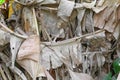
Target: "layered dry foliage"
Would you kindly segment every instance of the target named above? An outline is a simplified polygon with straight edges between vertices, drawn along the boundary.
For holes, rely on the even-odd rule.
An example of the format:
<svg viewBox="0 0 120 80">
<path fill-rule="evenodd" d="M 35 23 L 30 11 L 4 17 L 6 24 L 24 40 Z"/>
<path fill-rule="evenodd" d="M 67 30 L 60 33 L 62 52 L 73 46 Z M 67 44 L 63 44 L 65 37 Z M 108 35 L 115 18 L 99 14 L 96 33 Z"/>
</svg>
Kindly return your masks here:
<svg viewBox="0 0 120 80">
<path fill-rule="evenodd" d="M 10 0 L 8 1 L 6 0 L 6 3 L 0 6 L 0 80 L 34 80 L 38 79 L 39 80 L 103 80 L 104 76 L 111 70 L 111 65 L 114 59 L 120 57 L 120 41 L 119 43 L 120 35 L 120 0 Z"/>
</svg>

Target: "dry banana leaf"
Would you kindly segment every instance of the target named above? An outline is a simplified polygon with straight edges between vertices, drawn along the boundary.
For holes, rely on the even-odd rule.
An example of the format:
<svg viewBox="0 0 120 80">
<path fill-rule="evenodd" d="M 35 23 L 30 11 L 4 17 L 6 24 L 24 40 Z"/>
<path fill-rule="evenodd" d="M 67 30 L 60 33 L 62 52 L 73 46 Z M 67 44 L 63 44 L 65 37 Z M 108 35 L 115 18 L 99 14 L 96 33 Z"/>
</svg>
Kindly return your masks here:
<svg viewBox="0 0 120 80">
<path fill-rule="evenodd" d="M 114 0 L 108 1 L 110 0 L 105 0 L 105 3 L 104 2 L 103 7 L 104 5 L 107 7 L 105 9 L 100 12 L 95 14 L 94 17 L 94 26 L 99 28 L 102 29 L 104 28 L 105 29 L 110 32 L 113 32 L 115 29 L 119 21 L 118 19 L 119 17 L 118 13 L 119 9 L 120 1 L 118 0 Z M 117 6 L 114 6 L 115 5 Z"/>
<path fill-rule="evenodd" d="M 70 43 L 66 43 L 68 42 L 71 40 L 67 40 L 69 41 L 65 42 L 64 41 L 62 42 L 67 44 L 63 44 L 60 42 L 55 45 L 49 46 L 45 46 L 43 43 L 41 46 L 41 55 L 42 61 L 41 61 L 43 66 L 47 69 L 53 68 L 53 69 L 58 67 L 62 65 L 63 63 L 70 67 L 72 66 L 70 65 L 76 65 L 77 63 L 77 65 L 80 64 L 81 60 L 80 62 L 81 59 L 78 59 L 78 55 L 77 57 L 78 53 L 77 51 L 79 44 L 79 40 L 75 42 Z M 73 64 L 71 63 L 71 59 L 70 56 L 72 56 L 72 58 Z M 44 43 L 47 44 L 49 43 Z"/>
<path fill-rule="evenodd" d="M 37 79 L 35 78 L 37 77 L 41 74 L 44 74 L 42 70 L 41 71 L 40 58 L 40 48 L 39 43 L 40 45 L 39 37 L 37 35 L 33 35 L 31 36 L 27 39 L 24 41 L 19 50 L 17 57 L 17 62 L 30 74 L 33 79 Z"/>
<path fill-rule="evenodd" d="M 47 80 L 93 80 L 94 77 L 96 80 L 101 79 L 111 70 L 111 65 L 114 59 L 120 56 L 120 44 L 119 39 L 120 33 L 119 29 L 120 25 L 120 0 L 10 0 L 6 0 L 7 3 L 3 4 L 0 8 L 0 66 L 0 79 L 11 80 L 11 78 L 17 80 L 22 80 L 20 79 L 26 80 L 30 80 L 32 76 L 32 79 L 34 80 L 39 77 L 43 80 L 42 77 L 47 77 Z M 12 59 L 12 66 L 8 64 Z M 8 66 L 10 68 L 7 70 L 4 66 Z M 10 74 L 14 75 L 10 77 L 8 70 L 10 70 Z M 17 62 L 15 63 L 16 56 L 17 54 Z M 13 24 L 10 19 L 14 21 Z M 23 39 L 27 39 L 24 42 Z M 12 52 L 12 55 L 8 54 Z M 25 69 L 21 69 L 22 66 Z M 18 28 L 21 29 L 22 30 L 18 30 Z M 39 38 L 41 40 L 41 44 L 40 42 Z M 119 75 L 117 79 L 119 80 Z M 15 64 L 17 63 L 20 65 Z M 6 43 L 11 43 L 9 44 Z M 19 68 L 16 67 L 21 67 Z"/>
<path fill-rule="evenodd" d="M 64 21 L 68 21 L 68 19 L 71 15 L 72 12 L 74 8 L 75 3 L 73 2 L 75 1 L 62 0 L 61 0 L 58 8 L 58 14 L 56 14 L 64 20 Z"/>
<path fill-rule="evenodd" d="M 42 30 L 41 28 L 43 35 L 43 36 L 45 40 L 48 39 L 50 40 L 49 37 L 50 34 L 52 37 L 51 39 L 55 37 L 62 38 L 66 37 L 65 36 L 64 29 L 63 31 L 61 34 L 60 30 L 61 32 L 61 28 L 62 30 L 64 26 L 65 27 L 67 26 L 63 25 L 64 23 L 61 19 L 57 17 L 57 15 L 56 11 L 51 11 L 53 12 L 46 10 L 42 10 L 40 14 L 41 14 L 41 18 L 40 16 L 41 20 L 40 20 L 42 24 L 41 25 Z"/>
<path fill-rule="evenodd" d="M 38 28 L 36 17 L 34 8 L 29 8 L 25 7 L 25 9 L 24 7 L 22 13 L 23 11 L 23 19 L 25 23 L 24 26 L 25 32 L 30 35 L 31 34 L 39 34 L 37 27 Z M 37 29 L 37 30 L 36 31 L 36 29 Z"/>
<path fill-rule="evenodd" d="M 71 80 L 95 80 L 89 75 L 84 73 L 80 73 L 74 72 L 71 70 L 69 70 L 70 76 L 71 76 Z"/>
</svg>

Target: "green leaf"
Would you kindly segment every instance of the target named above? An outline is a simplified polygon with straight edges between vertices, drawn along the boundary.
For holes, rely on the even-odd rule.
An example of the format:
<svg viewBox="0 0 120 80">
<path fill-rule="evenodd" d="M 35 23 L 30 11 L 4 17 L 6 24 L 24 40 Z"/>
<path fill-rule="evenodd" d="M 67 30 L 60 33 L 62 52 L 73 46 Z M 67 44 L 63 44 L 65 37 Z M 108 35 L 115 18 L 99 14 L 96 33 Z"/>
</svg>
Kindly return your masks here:
<svg viewBox="0 0 120 80">
<path fill-rule="evenodd" d="M 120 72 L 120 58 L 116 58 L 118 59 L 114 60 L 113 65 L 113 69 L 116 75 L 117 74 Z"/>
<path fill-rule="evenodd" d="M 110 72 L 102 79 L 105 80 L 112 80 L 112 73 Z"/>
<path fill-rule="evenodd" d="M 0 0 L 0 5 L 2 5 L 5 1 L 6 0 Z"/>
</svg>

